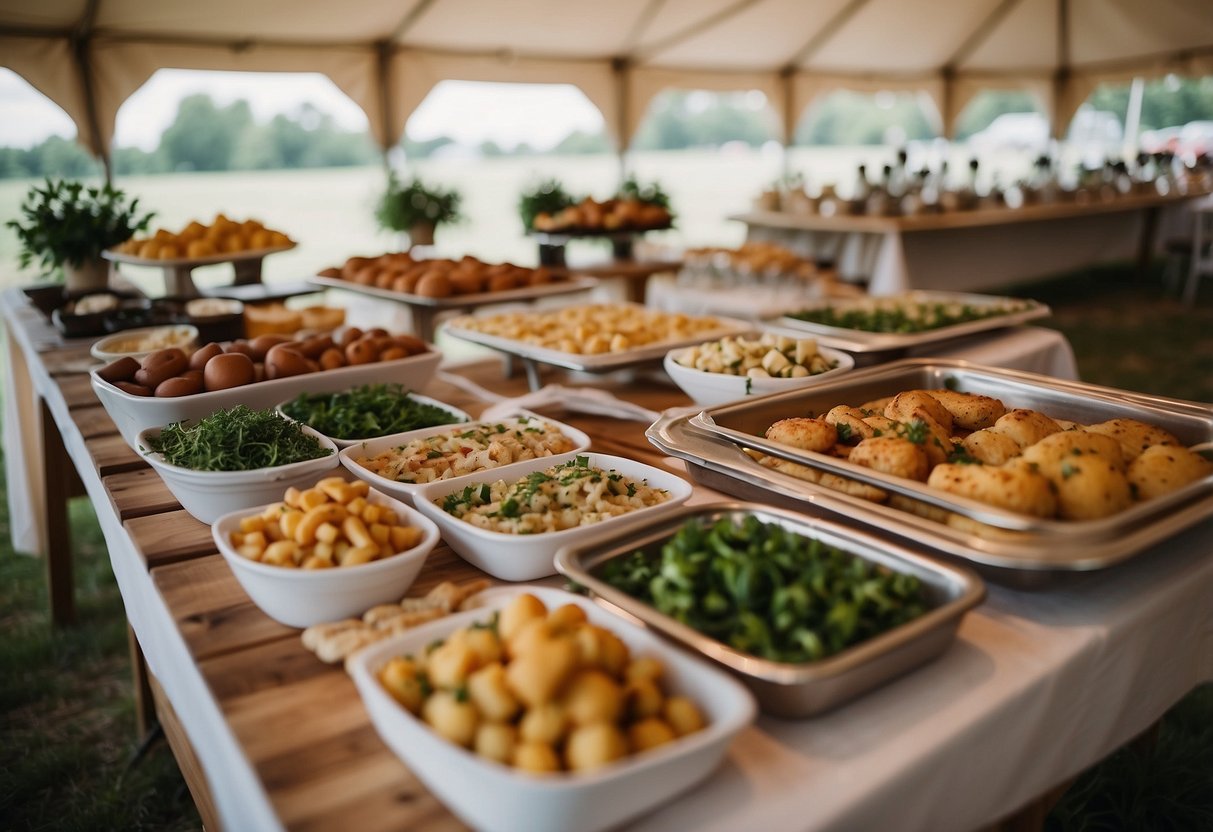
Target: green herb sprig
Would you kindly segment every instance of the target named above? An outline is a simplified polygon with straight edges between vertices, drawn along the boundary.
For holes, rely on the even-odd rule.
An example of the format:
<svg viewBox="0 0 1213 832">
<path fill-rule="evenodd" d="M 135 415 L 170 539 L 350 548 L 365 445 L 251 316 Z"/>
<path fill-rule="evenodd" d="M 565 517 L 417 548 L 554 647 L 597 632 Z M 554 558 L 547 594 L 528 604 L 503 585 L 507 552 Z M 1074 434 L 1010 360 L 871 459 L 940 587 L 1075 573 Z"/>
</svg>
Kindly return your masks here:
<svg viewBox="0 0 1213 832">
<path fill-rule="evenodd" d="M 369 439 L 426 427 L 459 423 L 465 420 L 445 409 L 415 400 L 400 384 L 376 384 L 359 387 L 344 393 L 303 394 L 281 408 L 288 416 L 306 424 L 322 434 L 344 440 Z"/>
<path fill-rule="evenodd" d="M 880 333 L 916 333 L 1007 314 L 1024 309 L 1026 305 L 1010 305 L 976 306 L 967 304 L 937 303 L 908 303 L 903 305 L 877 308 L 841 309 L 829 306 L 818 309 L 805 310 L 791 314 L 792 318 L 826 326 Z"/>
<path fill-rule="evenodd" d="M 271 410 L 255 411 L 242 404 L 229 410 L 217 412 L 192 425 L 182 422 L 170 424 L 148 442 L 152 451 L 162 454 L 168 464 L 200 471 L 244 471 L 285 465 L 330 456 L 333 449 L 323 447 L 316 438 L 305 433 L 300 425 L 283 418 Z"/>
<path fill-rule="evenodd" d="M 895 572 L 839 549 L 750 517 L 739 524 L 725 518 L 710 526 L 691 519 L 657 552 L 638 551 L 606 563 L 599 572 L 604 581 L 700 632 L 738 650 L 773 661 L 797 663 L 820 660 L 916 618 L 928 610 L 928 601 L 918 577 Z"/>
</svg>

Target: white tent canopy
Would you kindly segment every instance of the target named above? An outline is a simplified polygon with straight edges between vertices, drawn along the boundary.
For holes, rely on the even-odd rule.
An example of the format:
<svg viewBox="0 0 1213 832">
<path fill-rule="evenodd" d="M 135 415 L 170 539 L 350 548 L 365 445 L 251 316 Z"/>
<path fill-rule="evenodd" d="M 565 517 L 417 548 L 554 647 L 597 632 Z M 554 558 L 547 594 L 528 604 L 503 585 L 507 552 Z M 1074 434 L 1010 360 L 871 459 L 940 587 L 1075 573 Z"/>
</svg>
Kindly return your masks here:
<svg viewBox="0 0 1213 832">
<path fill-rule="evenodd" d="M 1081 103 L 1100 82 L 1176 74 L 1197 75 L 1213 73 L 1213 5 L 1210 0 L 613 0 L 206 0 L 0 0 L 0 64 L 14 70 L 66 111 L 78 128 L 81 143 L 106 158 L 120 105 L 160 68 L 324 73 L 366 111 L 374 137 L 387 149 L 399 140 L 410 115 L 437 82 L 446 79 L 575 84 L 601 109 L 613 138 L 626 145 L 655 95 L 665 88 L 763 91 L 777 111 L 786 139 L 800 114 L 818 96 L 837 89 L 925 91 L 935 101 L 948 136 L 964 106 L 983 88 L 1021 88 L 1035 93 L 1060 135 Z"/>
</svg>

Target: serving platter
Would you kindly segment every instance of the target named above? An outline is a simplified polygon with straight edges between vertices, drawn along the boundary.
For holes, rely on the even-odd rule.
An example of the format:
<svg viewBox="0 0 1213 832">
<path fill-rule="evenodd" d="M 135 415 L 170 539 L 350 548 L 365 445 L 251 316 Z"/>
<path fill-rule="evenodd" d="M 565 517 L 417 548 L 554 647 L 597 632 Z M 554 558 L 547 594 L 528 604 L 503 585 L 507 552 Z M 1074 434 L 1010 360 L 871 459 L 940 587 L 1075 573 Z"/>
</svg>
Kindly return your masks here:
<svg viewBox="0 0 1213 832">
<path fill-rule="evenodd" d="M 598 282 L 595 278 L 583 276 L 572 276 L 567 280 L 494 292 L 484 292 L 444 297 L 430 297 L 364 285 L 338 278 L 318 276 L 309 277 L 309 282 L 317 286 L 340 289 L 398 302 L 408 305 L 438 309 L 467 309 L 473 307 L 527 301 L 588 291 L 596 286 Z"/>
<path fill-rule="evenodd" d="M 1086 423 L 1129 417 L 1165 428 L 1190 447 L 1213 440 L 1213 409 L 1190 403 L 952 361 L 911 359 L 848 374 L 821 386 L 711 409 L 699 414 L 669 413 L 652 425 L 646 435 L 660 449 L 687 462 L 691 475 L 704 484 L 738 497 L 831 511 L 995 570 L 1041 572 L 1089 571 L 1115 565 L 1208 518 L 1213 510 L 1213 474 L 1167 495 L 1141 503 L 1110 517 L 1084 521 L 1041 520 L 1007 512 L 917 484 L 763 439 L 762 432 L 775 420 L 792 415 L 821 414 L 839 403 L 859 403 L 908 389 L 952 388 L 1000 398 L 1010 406 L 1026 407 Z M 760 465 L 742 450 L 751 448 L 909 497 L 988 527 L 979 536 L 970 525 L 959 527 L 827 488 Z"/>
<path fill-rule="evenodd" d="M 290 245 L 218 254 L 197 258 L 184 257 L 167 259 L 146 258 L 110 250 L 103 251 L 101 255 L 104 259 L 117 263 L 160 268 L 187 268 L 226 263 L 236 263 L 261 259 L 268 255 L 293 249 L 296 245 L 293 241 Z"/>
<path fill-rule="evenodd" d="M 805 321 L 784 314 L 769 320 L 784 329 L 815 335 L 822 344 L 855 353 L 862 354 L 901 351 L 1022 324 L 1050 316 L 1052 312 L 1047 305 L 1031 300 L 980 294 L 922 290 L 916 290 L 901 295 L 839 299 L 823 299 L 804 303 L 798 311 L 815 311 L 829 308 L 840 311 L 862 309 L 876 302 L 904 302 L 912 304 L 958 304 L 979 309 L 1008 308 L 1005 312 L 980 319 L 912 333 L 885 333 L 838 327 Z"/>
<path fill-rule="evenodd" d="M 580 372 L 605 373 L 660 362 L 671 349 L 693 345 L 725 336 L 754 331 L 753 322 L 719 316 L 700 316 L 717 318 L 720 328 L 704 331 L 687 338 L 669 339 L 622 351 L 594 354 L 577 354 L 539 346 L 522 341 L 484 333 L 458 326 L 458 320 L 447 322 L 441 330 L 451 336 L 516 356 L 524 360 Z M 646 310 L 639 304 L 616 304 L 622 306 L 631 306 L 639 310 Z"/>
<path fill-rule="evenodd" d="M 566 546 L 556 554 L 556 570 L 595 595 L 609 608 L 618 609 L 694 651 L 728 668 L 752 690 L 764 711 L 783 717 L 800 718 L 820 713 L 850 701 L 885 682 L 934 659 L 950 645 L 964 615 L 983 600 L 986 588 L 970 570 L 938 562 L 875 536 L 823 518 L 815 518 L 754 503 L 731 503 L 688 507 L 644 527 L 593 544 Z M 597 577 L 600 569 L 609 562 L 639 550 L 653 554 L 690 519 L 709 527 L 723 518 L 738 523 L 751 516 L 794 533 L 839 548 L 863 560 L 917 577 L 922 583 L 931 608 L 922 616 L 819 661 L 794 664 L 771 661 L 735 649 L 680 622 Z"/>
</svg>

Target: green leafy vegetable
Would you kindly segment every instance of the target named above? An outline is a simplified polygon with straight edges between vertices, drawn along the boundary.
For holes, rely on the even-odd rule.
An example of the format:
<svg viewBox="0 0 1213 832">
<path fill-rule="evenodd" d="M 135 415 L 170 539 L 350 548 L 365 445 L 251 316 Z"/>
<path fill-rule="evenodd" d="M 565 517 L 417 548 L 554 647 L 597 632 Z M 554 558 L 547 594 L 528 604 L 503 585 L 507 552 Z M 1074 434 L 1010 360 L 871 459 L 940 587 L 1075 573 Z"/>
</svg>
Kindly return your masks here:
<svg viewBox="0 0 1213 832">
<path fill-rule="evenodd" d="M 363 386 L 343 393 L 303 394 L 281 408 L 287 415 L 328 436 L 346 440 L 374 438 L 426 427 L 459 423 L 465 420 L 447 410 L 433 405 L 416 401 L 400 384 L 376 384 Z"/>
<path fill-rule="evenodd" d="M 639 551 L 608 562 L 598 572 L 605 581 L 704 634 L 738 650 L 773 661 L 798 663 L 820 660 L 921 616 L 928 610 L 927 598 L 918 577 L 893 571 L 816 540 L 797 535 L 776 524 L 766 524 L 751 516 L 739 524 L 725 518 L 710 526 L 691 519 L 657 552 Z"/>
<path fill-rule="evenodd" d="M 272 410 L 254 411 L 243 405 L 217 412 L 193 425 L 179 422 L 169 425 L 149 441 L 151 450 L 162 454 L 169 464 L 200 471 L 241 471 L 280 466 L 331 455 L 333 450 L 323 447 L 315 437 L 307 435 L 299 424 L 282 418 Z"/>
<path fill-rule="evenodd" d="M 931 302 L 920 303 L 898 300 L 891 300 L 876 305 L 850 309 L 829 306 L 792 313 L 790 317 L 808 322 L 834 327 L 880 333 L 916 333 L 972 321 L 1009 314 L 1027 307 L 1023 304 L 995 304 L 988 306 L 975 306 L 966 304 Z"/>
</svg>

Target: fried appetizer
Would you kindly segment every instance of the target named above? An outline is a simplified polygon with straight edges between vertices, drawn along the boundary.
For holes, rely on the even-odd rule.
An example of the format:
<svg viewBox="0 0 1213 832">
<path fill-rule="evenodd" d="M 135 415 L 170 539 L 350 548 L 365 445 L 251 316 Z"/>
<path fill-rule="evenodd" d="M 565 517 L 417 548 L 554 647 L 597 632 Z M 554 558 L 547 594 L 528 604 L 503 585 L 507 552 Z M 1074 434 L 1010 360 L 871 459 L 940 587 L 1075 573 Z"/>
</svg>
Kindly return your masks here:
<svg viewBox="0 0 1213 832">
<path fill-rule="evenodd" d="M 854 448 L 849 457 L 850 462 L 892 475 L 925 482 L 928 476 L 930 466 L 927 454 L 921 446 L 903 438 L 892 436 L 881 436 L 863 440 Z"/>
<path fill-rule="evenodd" d="M 1117 440 L 1121 444 L 1126 460 L 1130 462 L 1134 460 L 1149 447 L 1157 445 L 1180 446 L 1178 439 L 1167 431 L 1136 420 L 1128 419 L 1114 419 L 1096 424 L 1087 426 L 1083 429 L 1088 432 L 1105 435 Z"/>
<path fill-rule="evenodd" d="M 978 430 L 990 427 L 1007 412 L 1003 403 L 997 399 L 982 395 L 941 389 L 928 391 L 930 395 L 940 403 L 952 417 L 954 427 L 966 430 Z"/>
<path fill-rule="evenodd" d="M 780 420 L 769 427 L 766 432 L 767 439 L 804 450 L 820 452 L 828 451 L 838 442 L 839 436 L 836 427 L 823 420 L 798 417 Z"/>
<path fill-rule="evenodd" d="M 988 429 L 983 429 L 972 433 L 961 442 L 962 446 L 965 452 L 983 464 L 999 466 L 1004 464 L 1019 454 L 1021 449 L 1018 443 L 1008 435 Z"/>
<path fill-rule="evenodd" d="M 1131 489 L 1137 499 L 1146 500 L 1169 493 L 1213 473 L 1213 464 L 1201 455 L 1182 447 L 1161 444 L 1147 448 L 1129 465 L 1127 474 Z"/>
<path fill-rule="evenodd" d="M 971 465 L 941 464 L 932 469 L 927 485 L 955 494 L 1012 511 L 1039 517 L 1053 517 L 1057 510 L 1057 502 L 1048 479 L 1027 467 L 1011 468 Z"/>
<path fill-rule="evenodd" d="M 1025 409 L 1015 409 L 998 418 L 995 423 L 989 430 L 1006 435 L 1022 448 L 1027 448 L 1048 436 L 1061 430 L 1060 426 L 1049 417 L 1036 411 Z"/>
</svg>

